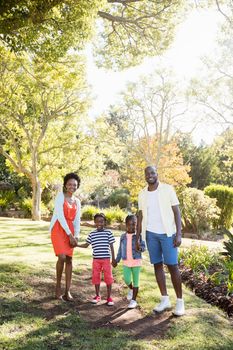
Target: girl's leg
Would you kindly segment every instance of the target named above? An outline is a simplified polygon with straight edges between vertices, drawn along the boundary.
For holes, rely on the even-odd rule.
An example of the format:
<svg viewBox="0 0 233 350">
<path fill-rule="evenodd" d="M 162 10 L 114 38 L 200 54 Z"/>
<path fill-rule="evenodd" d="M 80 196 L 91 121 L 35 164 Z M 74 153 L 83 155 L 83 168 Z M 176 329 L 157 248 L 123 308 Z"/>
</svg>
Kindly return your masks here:
<svg viewBox="0 0 233 350">
<path fill-rule="evenodd" d="M 139 278 L 141 267 L 142 266 L 136 266 L 131 268 L 133 277 L 133 295 L 132 299 L 136 301 L 137 296 L 139 287 Z"/>
<path fill-rule="evenodd" d="M 67 300 L 73 300 L 73 298 L 70 292 L 70 289 L 72 277 L 72 257 L 68 256 L 66 256 L 65 274 L 66 278 L 66 283 L 65 296 Z"/>
<path fill-rule="evenodd" d="M 58 254 L 58 259 L 56 265 L 56 290 L 55 295 L 56 293 L 56 298 L 60 298 L 62 296 L 61 287 L 61 280 L 64 267 L 65 259 L 66 261 L 66 256 L 64 254 L 60 254 L 59 256 Z"/>
<path fill-rule="evenodd" d="M 132 289 L 131 273 L 131 268 L 127 266 L 123 266 L 123 274 L 124 280 L 127 286 L 131 289 Z"/>
</svg>

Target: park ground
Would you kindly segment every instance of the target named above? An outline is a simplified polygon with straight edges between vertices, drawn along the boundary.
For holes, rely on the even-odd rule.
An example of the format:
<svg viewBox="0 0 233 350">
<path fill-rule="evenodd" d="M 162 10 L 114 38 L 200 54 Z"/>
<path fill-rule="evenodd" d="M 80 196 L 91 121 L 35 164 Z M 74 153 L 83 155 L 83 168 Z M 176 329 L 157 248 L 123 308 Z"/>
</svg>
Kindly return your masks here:
<svg viewBox="0 0 233 350">
<path fill-rule="evenodd" d="M 140 306 L 134 310 L 128 310 L 126 297 L 127 291 L 121 278 L 121 265 L 114 270 L 115 282 L 113 290 L 115 305 L 109 308 L 105 303 L 105 285 L 101 285 L 103 301 L 97 305 L 91 305 L 90 300 L 93 295 L 93 287 L 91 283 L 91 249 L 76 249 L 74 256 L 73 286 L 72 291 L 76 302 L 70 303 L 54 300 L 55 267 L 56 259 L 53 252 L 48 231 L 48 222 L 33 222 L 29 220 L 0 218 L 0 290 L 1 300 L 0 313 L 1 317 L 0 332 L 0 350 L 60 350 L 64 349 L 79 350 L 113 350 L 123 349 L 142 350 L 146 349 L 167 350 L 229 350 L 233 348 L 233 335 L 232 323 L 222 311 L 195 296 L 192 292 L 184 287 L 184 295 L 187 311 L 185 316 L 180 318 L 173 317 L 171 310 L 159 315 L 153 314 L 152 309 L 159 300 L 159 292 L 154 280 L 153 270 L 149 262 L 147 253 L 144 254 L 144 263 L 142 268 L 140 294 L 138 300 Z M 175 302 L 175 296 L 168 276 L 168 286 L 173 306 Z M 83 227 L 80 240 L 84 240 L 91 228 Z M 201 242 L 215 249 L 219 249 L 219 243 Z M 184 239 L 184 247 L 194 243 L 190 240 Z M 114 231 L 116 238 L 120 235 L 120 231 Z M 115 251 L 118 247 L 118 238 Z"/>
</svg>

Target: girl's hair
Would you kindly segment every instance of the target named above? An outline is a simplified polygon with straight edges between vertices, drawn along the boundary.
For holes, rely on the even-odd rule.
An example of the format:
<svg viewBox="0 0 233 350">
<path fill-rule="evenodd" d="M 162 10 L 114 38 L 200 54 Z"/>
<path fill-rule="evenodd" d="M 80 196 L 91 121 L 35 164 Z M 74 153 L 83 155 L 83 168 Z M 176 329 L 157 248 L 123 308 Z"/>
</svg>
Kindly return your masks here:
<svg viewBox="0 0 233 350">
<path fill-rule="evenodd" d="M 67 183 L 70 179 L 75 179 L 77 182 L 77 188 L 79 188 L 80 184 L 81 181 L 79 176 L 75 173 L 69 173 L 65 175 L 63 181 L 63 187 L 64 189 Z"/>
<path fill-rule="evenodd" d="M 103 218 L 105 221 L 106 223 L 106 215 L 105 217 L 104 213 L 96 213 L 94 216 L 94 221 L 99 217 Z"/>
<path fill-rule="evenodd" d="M 130 214 L 129 216 L 128 214 L 125 220 L 126 225 L 129 221 L 134 220 L 137 218 L 136 215 Z"/>
</svg>

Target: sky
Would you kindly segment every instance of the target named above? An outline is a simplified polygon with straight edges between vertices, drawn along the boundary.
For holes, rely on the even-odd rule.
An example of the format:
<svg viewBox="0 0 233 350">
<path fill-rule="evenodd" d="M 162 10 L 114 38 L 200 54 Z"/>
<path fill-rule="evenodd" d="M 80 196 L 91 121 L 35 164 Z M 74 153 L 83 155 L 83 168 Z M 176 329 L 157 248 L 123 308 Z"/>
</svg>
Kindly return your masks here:
<svg viewBox="0 0 233 350">
<path fill-rule="evenodd" d="M 216 45 L 216 37 L 218 24 L 222 20 L 222 16 L 217 11 L 211 10 L 207 11 L 201 10 L 194 10 L 183 23 L 178 26 L 173 44 L 171 46 L 162 57 L 163 64 L 174 71 L 179 81 L 183 82 L 188 81 L 193 77 L 198 76 L 198 72 L 201 68 L 201 58 L 204 56 L 213 56 Z M 88 80 L 92 88 L 94 98 L 93 105 L 89 113 L 92 118 L 96 117 L 108 109 L 109 106 L 116 103 L 120 93 L 125 87 L 128 81 L 134 81 L 138 79 L 140 75 L 149 73 L 154 70 L 158 62 L 158 58 L 146 58 L 141 65 L 118 72 L 114 72 L 110 70 L 102 69 L 96 67 L 91 53 L 91 48 L 88 51 Z M 201 126 L 193 132 L 193 141 L 197 144 L 203 141 L 209 145 L 219 130 L 214 126 L 208 126 L 208 134 L 205 127 Z"/>
</svg>

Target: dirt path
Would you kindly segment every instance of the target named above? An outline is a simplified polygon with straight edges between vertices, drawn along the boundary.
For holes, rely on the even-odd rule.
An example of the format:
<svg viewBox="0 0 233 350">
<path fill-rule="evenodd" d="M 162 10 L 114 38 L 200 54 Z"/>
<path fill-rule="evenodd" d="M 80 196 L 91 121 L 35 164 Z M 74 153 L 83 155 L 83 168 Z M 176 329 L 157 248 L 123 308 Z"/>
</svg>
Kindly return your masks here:
<svg viewBox="0 0 233 350">
<path fill-rule="evenodd" d="M 93 295 L 93 287 L 91 283 L 90 277 L 86 277 L 91 274 L 82 270 L 82 276 L 74 276 L 73 281 L 72 292 L 75 302 L 64 302 L 53 299 L 53 293 L 55 282 L 52 277 L 43 278 L 43 284 L 41 278 L 34 278 L 28 282 L 36 292 L 33 296 L 32 304 L 41 310 L 45 318 L 50 320 L 59 315 L 66 314 L 75 311 L 79 316 L 90 324 L 92 328 L 110 327 L 117 328 L 128 332 L 135 339 L 143 339 L 148 340 L 157 339 L 164 336 L 168 328 L 173 317 L 171 312 L 166 312 L 162 314 L 157 314 L 144 315 L 139 306 L 135 309 L 127 309 L 128 302 L 126 298 L 121 296 L 122 285 L 114 284 L 113 290 L 114 306 L 107 306 L 105 298 L 106 288 L 104 284 L 101 284 L 102 297 L 102 301 L 94 306 L 90 301 Z"/>
</svg>

